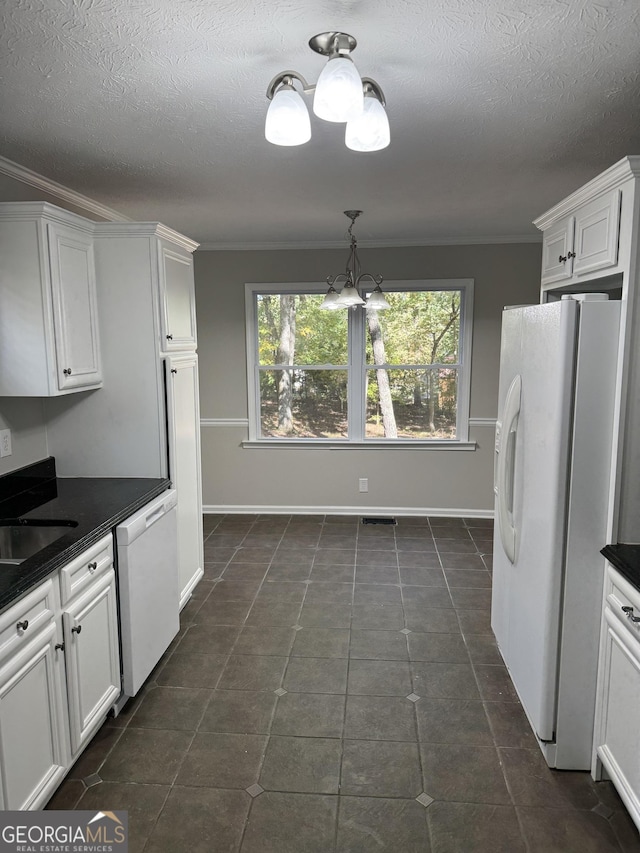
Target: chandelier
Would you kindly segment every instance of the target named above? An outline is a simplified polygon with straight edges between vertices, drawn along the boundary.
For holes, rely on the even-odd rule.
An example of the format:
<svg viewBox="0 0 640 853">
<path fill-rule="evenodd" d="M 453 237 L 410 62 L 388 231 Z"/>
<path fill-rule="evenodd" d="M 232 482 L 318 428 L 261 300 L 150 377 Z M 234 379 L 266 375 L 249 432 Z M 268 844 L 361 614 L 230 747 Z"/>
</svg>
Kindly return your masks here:
<svg viewBox="0 0 640 853">
<path fill-rule="evenodd" d="M 266 93 L 270 103 L 266 117 L 265 136 L 269 142 L 282 146 L 304 145 L 311 137 L 311 128 L 308 110 L 296 84 L 304 95 L 313 94 L 313 112 L 320 118 L 331 122 L 346 123 L 345 145 L 353 151 L 375 151 L 387 147 L 391 139 L 383 92 L 375 81 L 367 77 L 361 78 L 350 56 L 357 44 L 353 36 L 340 32 L 325 32 L 310 38 L 309 45 L 312 50 L 329 58 L 315 85 L 310 85 L 299 72 L 289 70 L 278 73 L 270 83 Z"/>
<path fill-rule="evenodd" d="M 324 310 L 333 310 L 363 305 L 372 310 L 382 310 L 390 307 L 380 287 L 383 280 L 383 276 L 360 272 L 361 267 L 357 250 L 357 240 L 353 232 L 355 221 L 363 212 L 359 210 L 348 210 L 343 212 L 351 221 L 347 234 L 350 240 L 350 253 L 347 261 L 345 273 L 326 277 L 329 288 L 324 300 L 319 307 Z M 376 286 L 369 295 L 366 301 L 361 296 L 359 290 L 361 282 L 368 279 L 373 282 Z M 334 285 L 340 282 L 345 282 L 340 292 L 335 289 Z"/>
</svg>

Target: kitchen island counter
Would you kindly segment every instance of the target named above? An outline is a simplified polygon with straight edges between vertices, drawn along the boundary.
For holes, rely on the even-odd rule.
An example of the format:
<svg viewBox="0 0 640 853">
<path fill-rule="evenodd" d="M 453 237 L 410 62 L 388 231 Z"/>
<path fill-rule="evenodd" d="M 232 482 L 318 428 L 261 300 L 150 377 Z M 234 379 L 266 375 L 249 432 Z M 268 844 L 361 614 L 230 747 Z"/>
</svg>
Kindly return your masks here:
<svg viewBox="0 0 640 853">
<path fill-rule="evenodd" d="M 0 519 L 4 521 L 18 519 L 69 522 L 77 522 L 76 526 L 70 526 L 64 535 L 18 564 L 0 566 L 0 609 L 7 607 L 39 582 L 74 558 L 120 523 L 170 486 L 170 481 L 165 478 L 56 478 L 55 459 L 51 457 L 0 478 Z"/>
</svg>

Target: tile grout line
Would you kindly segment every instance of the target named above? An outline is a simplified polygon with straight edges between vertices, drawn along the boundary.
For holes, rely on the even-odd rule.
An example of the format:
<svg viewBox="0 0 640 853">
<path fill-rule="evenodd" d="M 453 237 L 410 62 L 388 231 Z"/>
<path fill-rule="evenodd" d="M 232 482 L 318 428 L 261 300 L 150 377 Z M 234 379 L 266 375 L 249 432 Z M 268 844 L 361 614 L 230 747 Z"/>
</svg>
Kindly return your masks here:
<svg viewBox="0 0 640 853">
<path fill-rule="evenodd" d="M 340 822 L 344 756 L 347 715 L 349 681 L 349 677 L 351 666 L 351 650 L 353 626 L 353 609 L 355 605 L 355 600 L 358 554 L 359 528 L 359 522 L 357 522 L 355 548 L 353 565 L 352 598 L 347 657 L 347 664 L 341 736 L 340 741 L 340 758 L 337 779 L 338 783 L 336 813 L 336 817 L 334 831 L 334 849 L 337 849 Z"/>
</svg>

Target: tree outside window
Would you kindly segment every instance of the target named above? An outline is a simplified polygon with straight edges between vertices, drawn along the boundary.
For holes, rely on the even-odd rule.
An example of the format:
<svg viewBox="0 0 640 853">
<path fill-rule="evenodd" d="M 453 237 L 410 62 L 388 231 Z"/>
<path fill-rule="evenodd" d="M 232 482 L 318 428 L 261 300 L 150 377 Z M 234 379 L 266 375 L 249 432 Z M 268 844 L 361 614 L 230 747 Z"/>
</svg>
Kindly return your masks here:
<svg viewBox="0 0 640 853">
<path fill-rule="evenodd" d="M 325 294 L 317 286 L 247 285 L 250 383 L 254 395 L 255 439 L 347 441 L 421 442 L 466 440 L 468 414 L 469 356 L 471 333 L 472 281 L 452 282 L 386 282 L 384 291 L 391 308 L 380 312 L 357 308 L 322 311 L 319 307 Z"/>
</svg>

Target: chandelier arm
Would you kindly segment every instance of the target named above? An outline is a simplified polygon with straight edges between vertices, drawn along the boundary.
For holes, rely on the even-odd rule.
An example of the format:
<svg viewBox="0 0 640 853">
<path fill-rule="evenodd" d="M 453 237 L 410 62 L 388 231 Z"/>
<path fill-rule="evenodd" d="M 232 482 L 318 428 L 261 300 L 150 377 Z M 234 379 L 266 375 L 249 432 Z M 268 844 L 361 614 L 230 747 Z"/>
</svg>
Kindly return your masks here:
<svg viewBox="0 0 640 853">
<path fill-rule="evenodd" d="M 326 281 L 329 286 L 332 286 L 337 283 L 340 279 L 344 279 L 345 283 L 349 280 L 348 274 L 341 273 L 334 276 L 327 276 Z"/>
<path fill-rule="evenodd" d="M 266 96 L 270 100 L 272 100 L 279 86 L 284 84 L 293 86 L 293 81 L 296 80 L 301 84 L 303 94 L 309 94 L 315 91 L 316 86 L 307 82 L 303 75 L 293 70 L 287 70 L 279 73 L 272 79 L 267 88 Z"/>
<path fill-rule="evenodd" d="M 379 100 L 383 107 L 386 105 L 384 94 L 378 83 L 371 78 L 363 77 L 362 80 L 364 93 L 365 95 L 371 93 Z"/>
<path fill-rule="evenodd" d="M 378 287 L 384 280 L 382 275 L 377 275 L 368 273 L 364 273 L 360 274 L 356 280 L 356 286 L 359 287 L 361 280 L 366 278 L 372 280 Z"/>
</svg>

